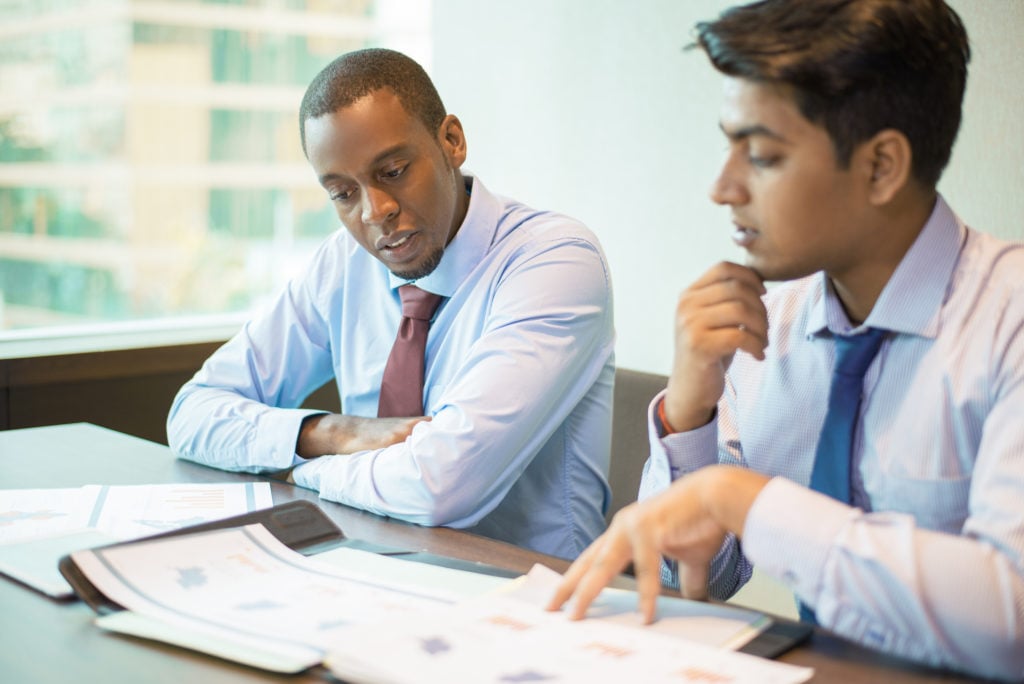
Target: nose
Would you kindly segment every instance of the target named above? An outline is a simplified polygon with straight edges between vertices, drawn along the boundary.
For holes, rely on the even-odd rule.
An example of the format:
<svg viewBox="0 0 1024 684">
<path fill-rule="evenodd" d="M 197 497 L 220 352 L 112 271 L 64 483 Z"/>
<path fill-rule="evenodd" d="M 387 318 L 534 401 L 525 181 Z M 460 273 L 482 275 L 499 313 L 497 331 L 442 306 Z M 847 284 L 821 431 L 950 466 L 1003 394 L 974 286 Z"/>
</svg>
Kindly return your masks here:
<svg viewBox="0 0 1024 684">
<path fill-rule="evenodd" d="M 399 206 L 394 197 L 387 192 L 379 188 L 367 187 L 363 193 L 362 210 L 362 223 L 379 225 L 384 224 L 399 214 Z"/>
<path fill-rule="evenodd" d="M 718 175 L 709 190 L 710 199 L 717 204 L 722 205 L 734 206 L 746 204 L 749 200 L 749 193 L 737 167 L 737 162 L 735 153 L 729 153 L 723 163 Z"/>
</svg>

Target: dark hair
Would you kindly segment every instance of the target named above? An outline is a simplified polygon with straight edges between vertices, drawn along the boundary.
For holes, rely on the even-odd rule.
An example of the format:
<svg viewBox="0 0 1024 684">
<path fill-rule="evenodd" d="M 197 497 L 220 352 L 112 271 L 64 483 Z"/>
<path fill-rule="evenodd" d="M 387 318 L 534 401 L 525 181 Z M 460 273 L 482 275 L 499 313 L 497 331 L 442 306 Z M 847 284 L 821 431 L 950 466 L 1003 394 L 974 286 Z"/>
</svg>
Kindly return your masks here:
<svg viewBox="0 0 1024 684">
<path fill-rule="evenodd" d="M 704 50 L 717 70 L 730 76 L 791 86 L 796 104 L 805 118 L 824 127 L 832 141 L 839 167 L 848 167 L 854 148 L 887 127 L 904 133 L 912 147 L 912 175 L 928 187 L 934 187 L 948 161 L 961 119 L 961 108 L 970 53 L 966 32 L 958 15 L 941 0 L 766 0 L 725 10 L 716 21 L 697 23 L 697 46 Z"/>
<path fill-rule="evenodd" d="M 406 112 L 417 118 L 432 132 L 437 132 L 446 115 L 446 110 L 430 78 L 419 64 L 401 52 L 380 48 L 370 48 L 346 53 L 335 59 L 318 74 L 309 85 L 301 103 L 299 116 L 300 136 L 304 153 L 306 149 L 304 125 L 307 120 L 329 114 L 348 106 L 378 89 L 387 88 L 395 93 Z"/>
</svg>

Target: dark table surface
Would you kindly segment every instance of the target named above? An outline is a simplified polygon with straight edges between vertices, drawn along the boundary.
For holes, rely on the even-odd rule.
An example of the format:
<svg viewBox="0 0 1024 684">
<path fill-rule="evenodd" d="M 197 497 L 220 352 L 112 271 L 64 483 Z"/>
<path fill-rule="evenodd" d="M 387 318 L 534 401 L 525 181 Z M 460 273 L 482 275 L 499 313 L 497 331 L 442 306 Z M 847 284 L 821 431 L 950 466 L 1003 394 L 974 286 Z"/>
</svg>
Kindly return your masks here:
<svg viewBox="0 0 1024 684">
<path fill-rule="evenodd" d="M 0 488 L 73 487 L 89 484 L 127 485 L 134 484 L 270 481 L 275 505 L 300 498 L 316 502 L 349 538 L 485 564 L 524 574 L 537 561 L 563 571 L 567 562 L 479 536 L 445 528 L 425 528 L 382 517 L 318 499 L 317 493 L 261 476 L 228 473 L 175 459 L 165 446 L 87 424 L 72 424 L 0 432 Z M 324 681 L 322 670 L 295 676 L 276 675 L 164 644 L 104 632 L 92 624 L 93 612 L 79 601 L 57 601 L 0 575 L 0 680 L 7 684 L 27 682 L 189 682 Z M 818 629 L 809 641 L 778 658 L 783 662 L 815 668 L 814 682 L 892 683 L 963 682 L 976 680 L 923 667 L 866 650 Z M 618 585 L 629 586 L 624 578 Z"/>
</svg>

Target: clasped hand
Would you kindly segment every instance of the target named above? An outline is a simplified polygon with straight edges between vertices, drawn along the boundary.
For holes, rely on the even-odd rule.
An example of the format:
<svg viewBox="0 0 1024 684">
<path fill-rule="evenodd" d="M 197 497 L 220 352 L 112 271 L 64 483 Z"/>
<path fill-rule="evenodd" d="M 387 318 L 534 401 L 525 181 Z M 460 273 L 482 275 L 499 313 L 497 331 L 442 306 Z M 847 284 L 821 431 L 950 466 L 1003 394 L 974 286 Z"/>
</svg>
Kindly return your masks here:
<svg viewBox="0 0 1024 684">
<path fill-rule="evenodd" d="M 405 441 L 412 432 L 416 424 L 431 419 L 425 416 L 394 418 L 371 418 L 334 414 L 317 414 L 304 420 L 296 443 L 296 453 L 303 458 L 313 458 L 325 455 L 348 454 L 365 450 L 380 449 Z"/>
</svg>

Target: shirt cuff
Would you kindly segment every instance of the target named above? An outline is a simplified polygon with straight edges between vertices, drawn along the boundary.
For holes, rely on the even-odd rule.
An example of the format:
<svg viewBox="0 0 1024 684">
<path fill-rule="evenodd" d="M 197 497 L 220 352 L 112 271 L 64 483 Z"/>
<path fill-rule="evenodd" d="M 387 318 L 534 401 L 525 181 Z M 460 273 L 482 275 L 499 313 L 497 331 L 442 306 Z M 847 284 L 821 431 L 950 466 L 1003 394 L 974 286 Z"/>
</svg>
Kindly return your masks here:
<svg viewBox="0 0 1024 684">
<path fill-rule="evenodd" d="M 742 541 L 744 553 L 754 566 L 781 581 L 805 603 L 813 608 L 818 604 L 823 586 L 824 567 L 841 529 L 860 514 L 859 510 L 781 477 L 775 477 L 762 489 L 747 514 Z"/>
<path fill-rule="evenodd" d="M 298 463 L 291 473 L 292 481 L 298 486 L 316 491 L 321 493 L 321 484 L 323 473 L 330 468 L 332 456 L 320 456 L 322 457 L 311 459 L 304 459 L 296 456 Z"/>
<path fill-rule="evenodd" d="M 389 514 L 380 508 L 378 496 L 365 497 L 366 486 L 360 483 L 360 470 L 372 469 L 373 461 L 383 450 L 369 450 L 344 454 L 327 455 L 311 459 L 298 459 L 302 462 L 294 468 L 291 473 L 292 481 L 298 486 L 318 492 L 321 498 L 327 500 L 362 509 L 378 515 Z"/>
<path fill-rule="evenodd" d="M 705 466 L 718 463 L 717 443 L 718 433 L 716 420 L 711 420 L 708 424 L 691 431 L 674 433 L 662 436 L 662 425 L 658 413 L 658 406 L 665 396 L 664 390 L 653 398 L 648 410 L 648 420 L 652 462 L 652 466 L 659 463 L 668 469 L 672 480 Z"/>
<path fill-rule="evenodd" d="M 261 465 L 274 469 L 285 469 L 308 461 L 296 455 L 296 446 L 302 423 L 307 417 L 326 413 L 325 411 L 313 409 L 292 409 L 274 408 L 269 410 L 260 417 L 257 433 L 257 440 L 266 450 L 265 454 L 260 456 Z"/>
</svg>

